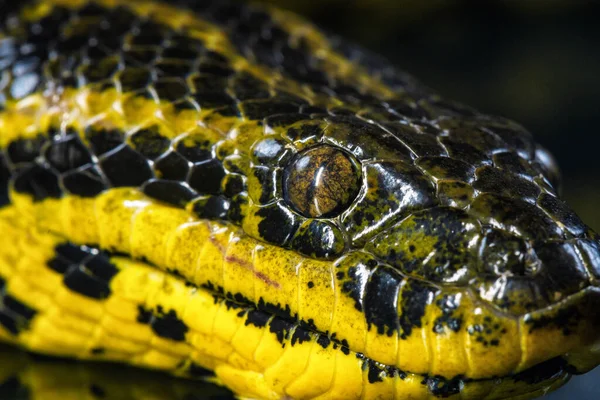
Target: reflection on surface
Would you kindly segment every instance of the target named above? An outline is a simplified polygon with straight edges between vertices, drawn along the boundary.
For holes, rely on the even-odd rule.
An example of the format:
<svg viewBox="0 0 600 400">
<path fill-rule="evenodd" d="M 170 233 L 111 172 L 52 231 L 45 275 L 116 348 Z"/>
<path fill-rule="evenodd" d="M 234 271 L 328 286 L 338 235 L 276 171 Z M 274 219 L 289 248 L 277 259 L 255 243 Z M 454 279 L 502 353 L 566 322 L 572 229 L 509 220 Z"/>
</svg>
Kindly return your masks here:
<svg viewBox="0 0 600 400">
<path fill-rule="evenodd" d="M 234 399 L 233 395 L 226 389 L 209 382 L 181 380 L 160 373 L 135 369 L 119 365 L 104 363 L 87 363 L 32 355 L 16 349 L 2 346 L 0 350 L 0 400 L 69 400 L 73 399 L 134 400 L 167 400 Z"/>
</svg>

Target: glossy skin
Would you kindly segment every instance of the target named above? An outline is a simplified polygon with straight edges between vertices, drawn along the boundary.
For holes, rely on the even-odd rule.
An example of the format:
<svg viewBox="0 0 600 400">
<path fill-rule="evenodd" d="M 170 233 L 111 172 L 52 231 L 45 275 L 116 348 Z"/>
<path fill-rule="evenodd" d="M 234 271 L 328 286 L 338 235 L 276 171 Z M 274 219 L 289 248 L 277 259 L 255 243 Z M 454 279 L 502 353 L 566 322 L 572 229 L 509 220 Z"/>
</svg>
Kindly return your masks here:
<svg viewBox="0 0 600 400">
<path fill-rule="evenodd" d="M 0 253 L 3 305 L 0 315 L 0 337 L 36 351 L 85 358 L 123 361 L 190 377 L 199 366 L 213 370 L 220 381 L 242 395 L 267 398 L 391 398 L 529 398 L 564 383 L 573 370 L 582 372 L 598 363 L 592 347 L 599 338 L 600 248 L 597 236 L 557 197 L 558 171 L 550 155 L 519 124 L 446 101 L 380 60 L 321 32 L 290 14 L 222 2 L 177 2 L 173 5 L 144 2 L 54 0 L 7 6 L 0 48 L 4 107 L 0 116 L 4 202 L 0 223 L 10 243 Z"/>
</svg>

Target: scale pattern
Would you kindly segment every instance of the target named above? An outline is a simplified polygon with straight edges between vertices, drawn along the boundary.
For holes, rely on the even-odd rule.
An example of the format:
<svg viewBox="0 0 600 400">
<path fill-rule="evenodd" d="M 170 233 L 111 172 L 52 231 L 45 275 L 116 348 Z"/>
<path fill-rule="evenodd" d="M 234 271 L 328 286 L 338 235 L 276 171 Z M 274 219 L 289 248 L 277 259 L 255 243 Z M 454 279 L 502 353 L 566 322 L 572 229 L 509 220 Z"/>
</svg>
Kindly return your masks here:
<svg viewBox="0 0 600 400">
<path fill-rule="evenodd" d="M 445 100 L 384 61 L 338 39 L 328 37 L 292 14 L 224 1 L 174 1 L 172 5 L 147 1 L 28 0 L 20 3 L 0 1 L 0 207 L 0 223 L 13 244 L 0 251 L 1 280 L 0 337 L 39 352 L 127 362 L 190 377 L 198 368 L 213 370 L 220 381 L 243 395 L 268 398 L 407 397 L 503 398 L 509 396 L 532 396 L 564 382 L 572 370 L 584 371 L 598 362 L 588 348 L 599 339 L 600 247 L 597 237 L 558 196 L 559 174 L 551 155 L 519 124 Z"/>
</svg>

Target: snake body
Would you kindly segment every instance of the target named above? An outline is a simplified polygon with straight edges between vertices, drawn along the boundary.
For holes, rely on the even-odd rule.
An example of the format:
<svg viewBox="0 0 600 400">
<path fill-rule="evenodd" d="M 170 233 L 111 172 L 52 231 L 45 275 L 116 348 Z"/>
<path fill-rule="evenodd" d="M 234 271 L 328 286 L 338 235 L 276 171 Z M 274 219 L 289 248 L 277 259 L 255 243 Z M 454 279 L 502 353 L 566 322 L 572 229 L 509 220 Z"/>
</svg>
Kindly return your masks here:
<svg viewBox="0 0 600 400">
<path fill-rule="evenodd" d="M 223 384 L 239 396 L 257 398 L 531 399 L 565 383 L 573 372 L 584 372 L 599 363 L 600 244 L 597 237 L 558 196 L 559 174 L 551 155 L 519 124 L 444 99 L 383 60 L 341 40 L 284 11 L 226 1 L 76 0 L 0 0 L 0 229 L 4 241 L 0 249 L 0 339 L 38 353 L 93 360 L 114 361 Z"/>
</svg>

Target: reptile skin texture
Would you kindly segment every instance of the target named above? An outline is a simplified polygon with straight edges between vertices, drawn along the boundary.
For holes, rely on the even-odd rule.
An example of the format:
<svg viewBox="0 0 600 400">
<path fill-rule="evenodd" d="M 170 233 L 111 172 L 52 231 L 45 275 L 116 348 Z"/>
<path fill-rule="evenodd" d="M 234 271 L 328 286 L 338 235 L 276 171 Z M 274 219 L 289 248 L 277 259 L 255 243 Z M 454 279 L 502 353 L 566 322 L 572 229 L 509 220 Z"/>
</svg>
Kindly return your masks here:
<svg viewBox="0 0 600 400">
<path fill-rule="evenodd" d="M 573 373 L 583 373 L 600 363 L 600 238 L 559 198 L 560 173 L 551 155 L 518 123 L 448 101 L 383 60 L 282 10 L 219 0 L 130 1 L 122 0 L 0 0 L 0 279 L 0 340 L 40 354 L 99 361 L 110 361 L 161 371 L 191 380 L 174 384 L 173 390 L 221 390 L 244 398 L 285 399 L 530 399 L 562 386 Z M 35 386 L 41 378 L 36 373 L 15 375 L 21 384 Z M 143 372 L 130 371 L 115 379 L 144 381 Z M 103 374 L 91 371 L 82 382 L 96 382 Z M 207 381 L 223 387 L 202 389 Z"/>
</svg>

